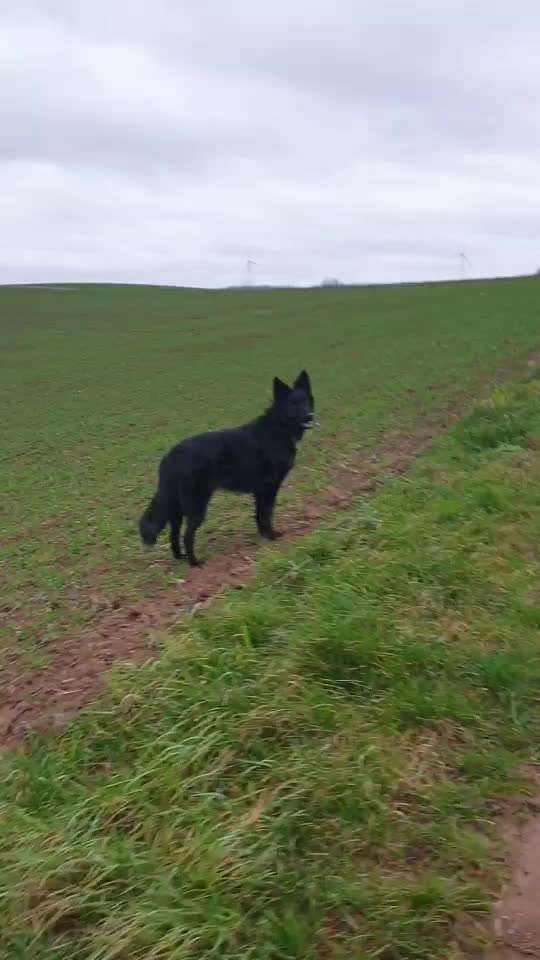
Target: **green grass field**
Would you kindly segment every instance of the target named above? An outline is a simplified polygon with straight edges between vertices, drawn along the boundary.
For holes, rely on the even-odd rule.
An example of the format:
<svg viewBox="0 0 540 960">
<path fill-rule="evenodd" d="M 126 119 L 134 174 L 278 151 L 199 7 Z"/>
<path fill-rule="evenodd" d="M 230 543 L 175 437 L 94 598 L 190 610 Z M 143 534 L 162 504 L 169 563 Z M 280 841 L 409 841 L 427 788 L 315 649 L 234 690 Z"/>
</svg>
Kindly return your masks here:
<svg viewBox="0 0 540 960">
<path fill-rule="evenodd" d="M 539 759 L 540 727 L 540 379 L 499 389 L 406 475 L 288 549 L 265 554 L 255 583 L 210 610 L 193 615 L 169 641 L 159 659 L 139 669 L 117 671 L 103 700 L 59 739 L 0 760 L 0 949 L 7 960 L 222 960 L 447 960 L 475 956 L 501 869 L 495 818 L 519 787 L 519 764 Z M 465 325 L 461 331 L 462 359 L 453 354 L 453 369 L 471 369 L 475 350 L 497 354 L 486 317 L 483 336 L 491 348 L 465 346 Z M 524 348 L 534 331 L 513 311 L 513 344 Z M 339 377 L 319 360 L 318 375 L 338 393 Z M 411 297 L 436 297 L 434 291 L 407 291 Z M 400 348 L 418 358 L 418 342 Z"/>
<path fill-rule="evenodd" d="M 4 638 L 0 647 L 2 657 L 24 654 L 38 659 L 49 638 L 86 622 L 99 606 L 151 595 L 180 575 L 170 565 L 165 544 L 150 556 L 141 550 L 134 527 L 139 513 L 152 491 L 159 456 L 174 442 L 195 431 L 234 424 L 255 415 L 268 400 L 272 375 L 291 377 L 306 365 L 314 383 L 322 429 L 307 439 L 281 502 L 285 511 L 305 497 L 314 497 L 332 478 L 334 469 L 345 470 L 389 428 L 406 427 L 416 418 L 476 389 L 480 380 L 539 344 L 538 282 L 535 278 L 501 282 L 326 290 L 212 292 L 121 286 L 79 286 L 64 290 L 0 288 L 2 443 L 1 511 Z M 254 538 L 250 504 L 244 499 L 219 497 L 200 536 L 201 555 L 218 554 L 238 534 Z"/>
</svg>

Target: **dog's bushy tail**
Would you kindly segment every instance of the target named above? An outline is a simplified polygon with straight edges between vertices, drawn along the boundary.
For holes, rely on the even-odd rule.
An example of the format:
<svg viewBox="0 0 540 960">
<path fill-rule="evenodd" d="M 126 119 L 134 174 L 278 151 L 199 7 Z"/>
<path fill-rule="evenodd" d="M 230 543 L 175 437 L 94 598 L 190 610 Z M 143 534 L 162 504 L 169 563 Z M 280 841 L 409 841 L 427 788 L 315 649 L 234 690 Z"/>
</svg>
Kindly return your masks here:
<svg viewBox="0 0 540 960">
<path fill-rule="evenodd" d="M 158 490 L 139 520 L 139 528 L 141 539 L 146 545 L 151 546 L 155 544 L 159 535 L 170 519 L 169 500 Z"/>
</svg>

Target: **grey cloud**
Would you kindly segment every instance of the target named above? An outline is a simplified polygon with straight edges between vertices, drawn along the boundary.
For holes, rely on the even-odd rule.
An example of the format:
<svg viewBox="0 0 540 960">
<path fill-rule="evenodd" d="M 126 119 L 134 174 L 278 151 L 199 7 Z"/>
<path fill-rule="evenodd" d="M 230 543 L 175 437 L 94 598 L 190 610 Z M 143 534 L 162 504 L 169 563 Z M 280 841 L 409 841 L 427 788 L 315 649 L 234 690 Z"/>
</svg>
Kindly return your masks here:
<svg viewBox="0 0 540 960">
<path fill-rule="evenodd" d="M 311 283 L 330 273 L 351 281 L 435 278 L 456 275 L 455 251 L 466 246 L 476 274 L 534 271 L 540 263 L 537 117 L 540 111 L 540 69 L 537 56 L 540 16 L 532 0 L 524 0 L 515 11 L 507 4 L 383 0 L 365 10 L 354 1 L 256 4 L 202 0 L 195 7 L 166 0 L 72 4 L 72 0 L 24 0 L 0 17 L 0 160 L 1 194 L 0 279 L 116 279 L 220 285 L 243 280 L 245 257 L 255 256 L 260 282 Z"/>
</svg>

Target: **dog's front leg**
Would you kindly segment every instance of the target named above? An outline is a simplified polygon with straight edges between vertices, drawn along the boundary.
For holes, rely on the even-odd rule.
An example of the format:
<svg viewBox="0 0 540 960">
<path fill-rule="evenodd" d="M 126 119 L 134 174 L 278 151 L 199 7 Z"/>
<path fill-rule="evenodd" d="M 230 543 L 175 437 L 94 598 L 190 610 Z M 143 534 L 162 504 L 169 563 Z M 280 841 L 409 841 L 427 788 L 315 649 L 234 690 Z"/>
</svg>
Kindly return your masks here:
<svg viewBox="0 0 540 960">
<path fill-rule="evenodd" d="M 273 528 L 273 513 L 276 499 L 279 487 L 275 487 L 259 492 L 255 495 L 255 517 L 258 530 L 261 536 L 270 540 L 276 540 L 282 535 Z"/>
</svg>

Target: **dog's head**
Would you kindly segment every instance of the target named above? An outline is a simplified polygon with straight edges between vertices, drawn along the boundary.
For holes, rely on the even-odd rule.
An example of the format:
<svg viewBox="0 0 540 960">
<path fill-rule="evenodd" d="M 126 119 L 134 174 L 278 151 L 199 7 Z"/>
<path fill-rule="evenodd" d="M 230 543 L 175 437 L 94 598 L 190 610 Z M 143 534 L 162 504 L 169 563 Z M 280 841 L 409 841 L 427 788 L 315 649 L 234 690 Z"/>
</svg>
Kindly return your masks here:
<svg viewBox="0 0 540 960">
<path fill-rule="evenodd" d="M 273 385 L 274 408 L 280 418 L 288 424 L 294 432 L 301 436 L 304 431 L 315 426 L 314 413 L 314 399 L 309 376 L 304 369 L 296 379 L 292 387 L 289 386 L 277 377 L 274 378 Z"/>
</svg>

